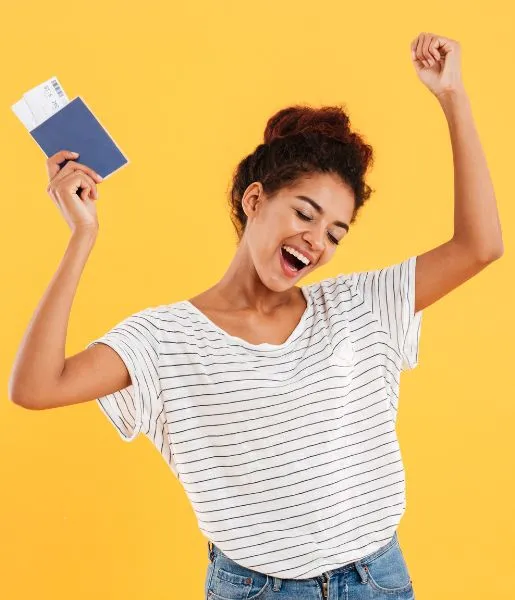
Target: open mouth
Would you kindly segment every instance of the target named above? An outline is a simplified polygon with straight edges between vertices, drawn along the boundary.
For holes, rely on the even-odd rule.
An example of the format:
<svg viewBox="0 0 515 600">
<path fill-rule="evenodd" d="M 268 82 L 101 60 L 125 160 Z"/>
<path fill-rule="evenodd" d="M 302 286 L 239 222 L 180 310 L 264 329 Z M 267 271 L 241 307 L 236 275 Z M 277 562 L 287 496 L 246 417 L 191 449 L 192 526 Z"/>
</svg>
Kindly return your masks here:
<svg viewBox="0 0 515 600">
<path fill-rule="evenodd" d="M 307 268 L 310 265 L 307 265 L 298 258 L 292 254 L 283 246 L 281 249 L 281 254 L 283 258 L 285 264 L 288 269 L 293 273 L 297 273 Z"/>
</svg>

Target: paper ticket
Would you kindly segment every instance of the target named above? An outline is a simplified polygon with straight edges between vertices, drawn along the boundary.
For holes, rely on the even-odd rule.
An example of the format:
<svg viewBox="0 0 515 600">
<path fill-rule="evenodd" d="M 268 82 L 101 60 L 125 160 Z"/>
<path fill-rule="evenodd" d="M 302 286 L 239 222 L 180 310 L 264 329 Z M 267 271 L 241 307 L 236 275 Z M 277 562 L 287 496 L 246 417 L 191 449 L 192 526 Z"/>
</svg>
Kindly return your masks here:
<svg viewBox="0 0 515 600">
<path fill-rule="evenodd" d="M 39 125 L 69 103 L 69 99 L 55 76 L 26 92 L 21 100 L 12 106 L 13 110 L 23 124 L 30 130 Z"/>
</svg>

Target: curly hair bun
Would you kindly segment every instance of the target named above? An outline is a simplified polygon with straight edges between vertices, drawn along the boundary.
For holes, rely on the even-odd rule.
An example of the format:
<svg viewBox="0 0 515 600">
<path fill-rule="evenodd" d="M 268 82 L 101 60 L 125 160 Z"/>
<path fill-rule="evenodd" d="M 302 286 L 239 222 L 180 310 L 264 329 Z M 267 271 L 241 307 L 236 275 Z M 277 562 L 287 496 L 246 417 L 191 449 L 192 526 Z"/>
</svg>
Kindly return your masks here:
<svg viewBox="0 0 515 600">
<path fill-rule="evenodd" d="M 268 120 L 264 134 L 264 143 L 269 144 L 276 139 L 302 133 L 318 133 L 335 139 L 342 142 L 348 142 L 351 134 L 349 117 L 340 106 L 326 106 L 319 108 L 313 108 L 308 106 L 294 105 L 279 111 Z"/>
</svg>

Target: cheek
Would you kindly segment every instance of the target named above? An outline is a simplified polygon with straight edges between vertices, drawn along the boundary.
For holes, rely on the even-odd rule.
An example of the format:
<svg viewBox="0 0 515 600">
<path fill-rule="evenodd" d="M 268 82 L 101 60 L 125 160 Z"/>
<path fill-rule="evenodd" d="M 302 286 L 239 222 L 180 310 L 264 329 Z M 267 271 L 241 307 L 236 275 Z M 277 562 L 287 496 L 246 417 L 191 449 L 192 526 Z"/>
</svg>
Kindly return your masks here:
<svg viewBox="0 0 515 600">
<path fill-rule="evenodd" d="M 288 215 L 275 223 L 271 226 L 278 232 L 278 234 L 281 239 L 286 239 L 291 238 L 302 233 L 309 227 L 309 223 L 304 222 L 294 215 Z"/>
<path fill-rule="evenodd" d="M 304 231 L 304 228 L 301 222 L 297 219 L 288 216 L 278 215 L 271 218 L 262 226 L 261 233 L 265 238 L 265 244 L 276 247 L 286 240 L 290 240 Z"/>
<path fill-rule="evenodd" d="M 329 242 L 330 245 L 327 245 L 320 260 L 318 265 L 316 266 L 321 266 L 328 263 L 333 257 L 336 251 L 336 247 L 334 246 Z"/>
</svg>

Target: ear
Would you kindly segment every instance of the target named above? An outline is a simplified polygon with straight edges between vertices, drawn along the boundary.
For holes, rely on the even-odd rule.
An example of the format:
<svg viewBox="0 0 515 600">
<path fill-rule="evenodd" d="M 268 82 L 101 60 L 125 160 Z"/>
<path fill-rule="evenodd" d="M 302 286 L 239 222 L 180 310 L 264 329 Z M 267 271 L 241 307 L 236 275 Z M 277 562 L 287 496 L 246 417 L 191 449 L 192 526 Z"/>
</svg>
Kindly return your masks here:
<svg viewBox="0 0 515 600">
<path fill-rule="evenodd" d="M 249 220 L 255 216 L 261 205 L 264 198 L 264 194 L 261 182 L 257 181 L 250 184 L 245 191 L 241 202 L 243 210 Z"/>
</svg>

